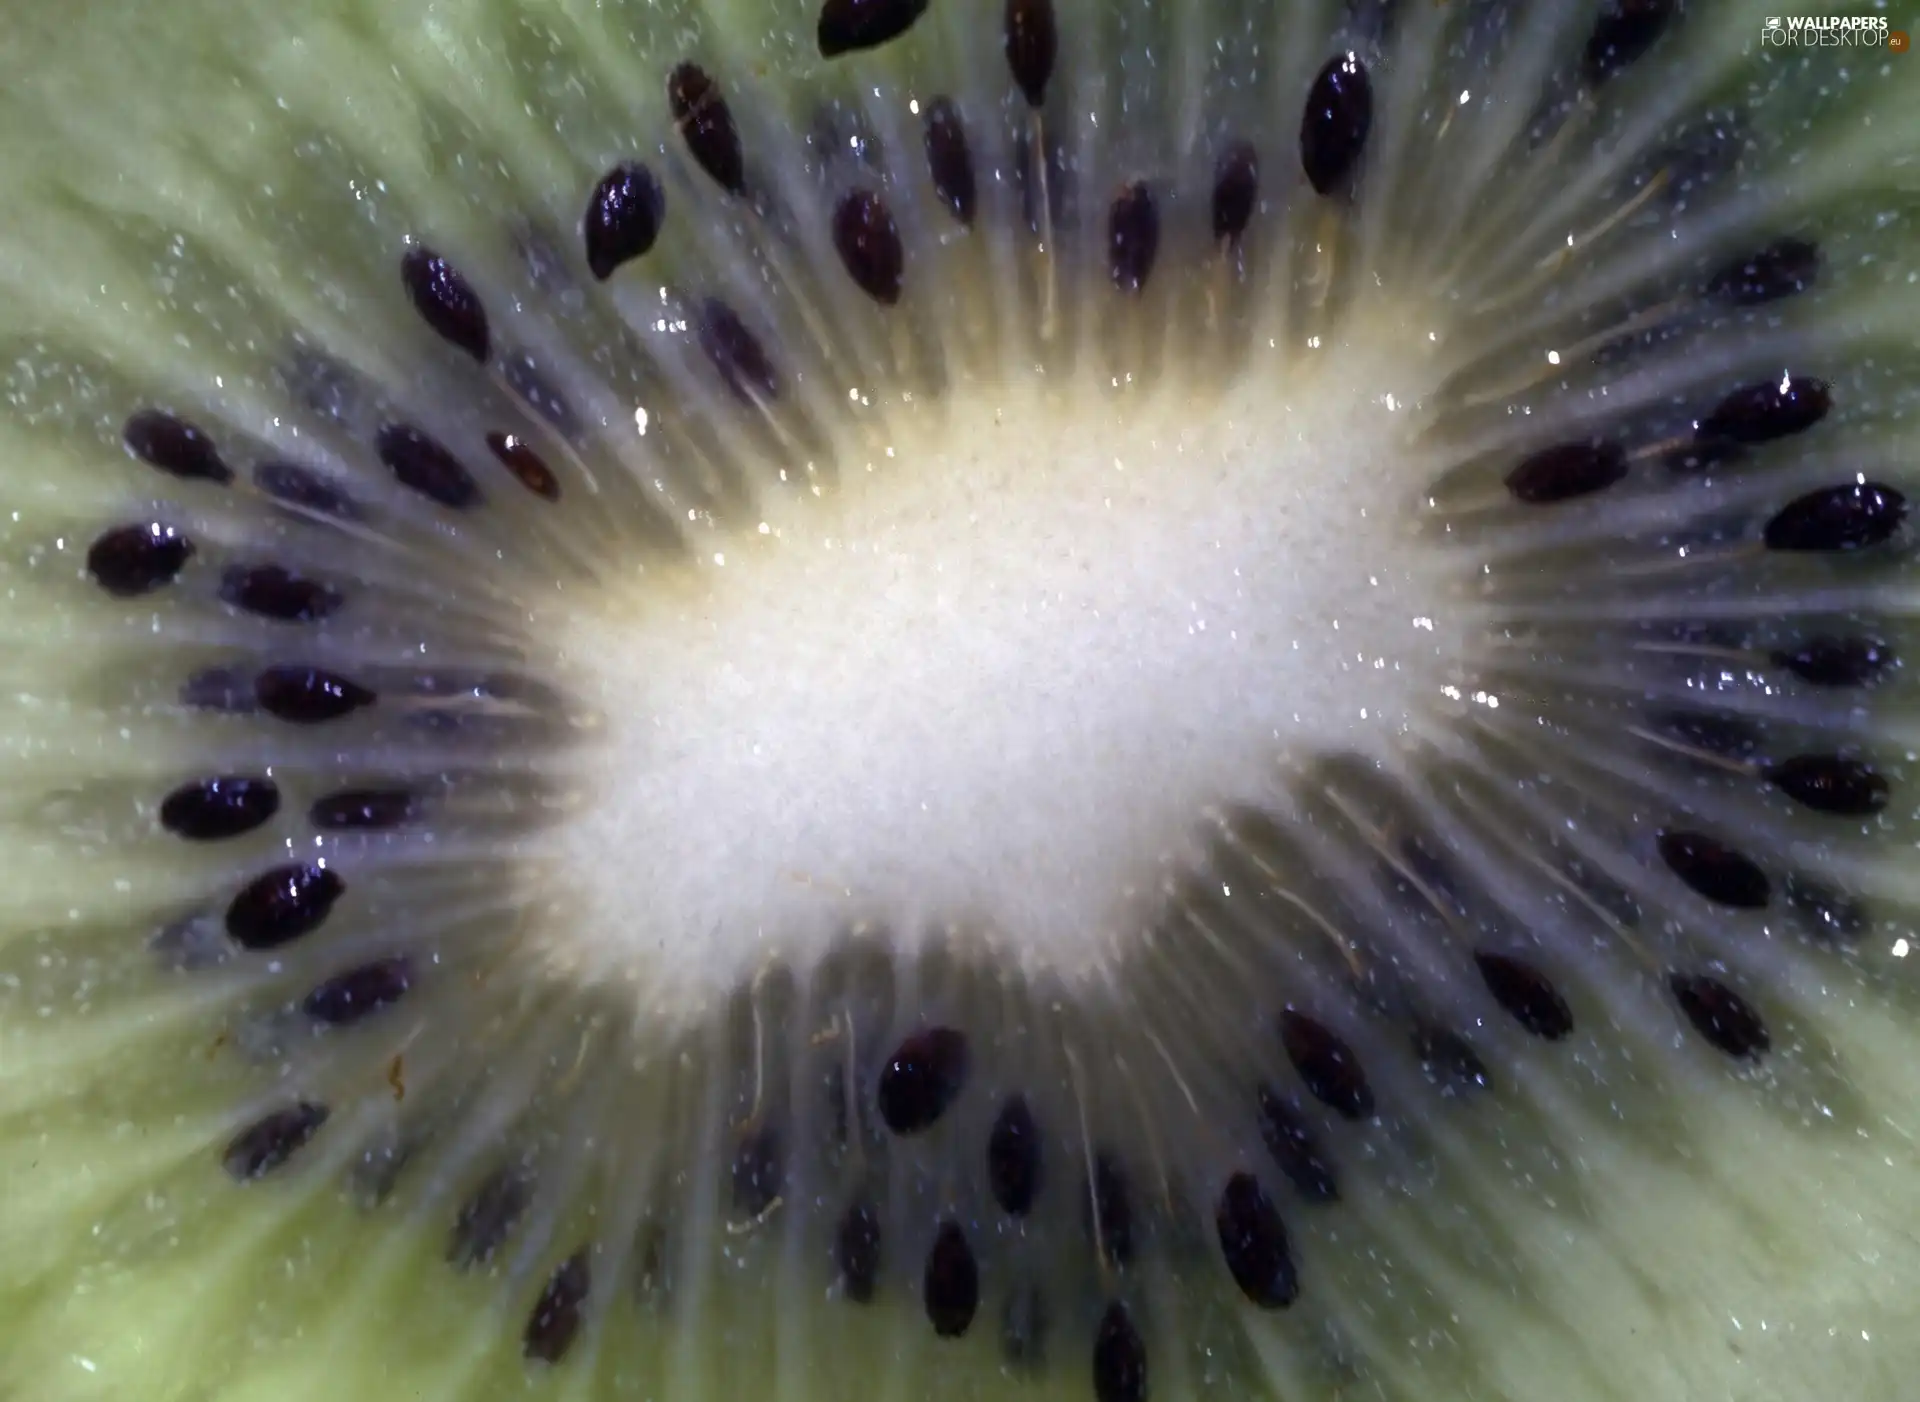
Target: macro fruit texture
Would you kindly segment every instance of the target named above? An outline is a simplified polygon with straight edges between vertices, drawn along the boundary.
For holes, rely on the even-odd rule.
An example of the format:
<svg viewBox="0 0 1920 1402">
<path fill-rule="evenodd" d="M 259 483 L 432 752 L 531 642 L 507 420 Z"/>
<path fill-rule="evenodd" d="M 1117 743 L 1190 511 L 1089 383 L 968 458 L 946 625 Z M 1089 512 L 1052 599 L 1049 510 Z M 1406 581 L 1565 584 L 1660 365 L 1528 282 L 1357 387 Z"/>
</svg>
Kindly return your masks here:
<svg viewBox="0 0 1920 1402">
<path fill-rule="evenodd" d="M 391 0 L 114 4 L 7 15 L 0 69 L 0 744 L 0 1398 L 161 1402 L 818 1399 L 1898 1398 L 1920 1366 L 1914 911 L 1912 523 L 1920 69 L 1884 47 L 1777 45 L 1750 3 L 1310 0 Z"/>
</svg>

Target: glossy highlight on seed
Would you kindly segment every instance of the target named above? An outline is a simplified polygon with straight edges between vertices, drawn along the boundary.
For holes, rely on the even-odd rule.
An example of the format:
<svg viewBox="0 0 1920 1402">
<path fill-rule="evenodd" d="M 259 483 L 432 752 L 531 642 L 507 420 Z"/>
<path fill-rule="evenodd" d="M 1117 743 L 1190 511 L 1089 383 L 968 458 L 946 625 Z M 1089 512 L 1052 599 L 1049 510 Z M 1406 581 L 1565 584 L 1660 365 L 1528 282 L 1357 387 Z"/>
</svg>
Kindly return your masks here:
<svg viewBox="0 0 1920 1402">
<path fill-rule="evenodd" d="M 449 449 L 423 431 L 408 424 L 389 424 L 380 429 L 375 442 L 379 457 L 403 486 L 449 509 L 464 510 L 479 505 L 483 496 L 472 474 Z"/>
<path fill-rule="evenodd" d="M 1303 170 L 1311 186 L 1322 196 L 1331 196 L 1346 187 L 1364 151 L 1371 130 L 1373 98 L 1369 73 L 1357 55 L 1350 51 L 1327 62 L 1309 89 L 1300 130 L 1300 153 Z"/>
<path fill-rule="evenodd" d="M 923 117 L 925 151 L 934 188 L 956 221 L 963 227 L 971 227 L 976 214 L 977 192 L 971 153 L 963 121 L 956 105 L 948 97 L 937 97 L 928 104 Z"/>
<path fill-rule="evenodd" d="M 1277 1208 L 1254 1176 L 1245 1172 L 1233 1174 L 1222 1191 L 1215 1207 L 1215 1225 L 1221 1254 L 1242 1294 L 1259 1309 L 1277 1309 L 1290 1305 L 1298 1296 L 1298 1279 L 1283 1221 Z"/>
<path fill-rule="evenodd" d="M 85 568 L 101 590 L 114 598 L 129 599 L 151 593 L 172 583 L 197 551 L 191 539 L 171 526 L 157 522 L 113 528 L 99 535 L 89 548 Z"/>
<path fill-rule="evenodd" d="M 1709 1043 L 1727 1055 L 1739 1059 L 1757 1059 L 1770 1050 L 1770 1036 L 1763 1020 L 1749 1004 L 1725 984 L 1709 976 L 1675 971 L 1669 975 L 1669 986 L 1687 1019 Z"/>
<path fill-rule="evenodd" d="M 898 230 L 890 211 L 877 193 L 860 189 L 844 195 L 836 207 L 832 223 L 833 241 L 842 263 L 855 284 L 881 305 L 894 306 L 901 297 L 904 271 L 904 253 Z"/>
<path fill-rule="evenodd" d="M 1475 953 L 1474 958 L 1485 985 L 1497 1003 L 1527 1031 L 1546 1040 L 1561 1040 L 1573 1030 L 1574 1022 L 1570 1007 L 1548 978 L 1527 962 L 1511 956 L 1482 951 Z"/>
<path fill-rule="evenodd" d="M 330 616 L 342 606 L 344 598 L 339 592 L 319 582 L 301 577 L 281 566 L 235 564 L 223 571 L 220 598 L 229 605 L 259 617 L 280 622 L 313 623 Z"/>
<path fill-rule="evenodd" d="M 697 165 L 724 190 L 738 196 L 745 188 L 744 155 L 740 136 L 730 109 L 714 80 L 700 66 L 686 61 L 675 68 L 667 81 L 670 113 Z"/>
<path fill-rule="evenodd" d="M 1803 806 L 1824 814 L 1847 817 L 1870 817 L 1883 811 L 1890 797 L 1890 784 L 1866 763 L 1836 755 L 1802 754 L 1771 765 L 1766 772 L 1767 779 Z"/>
<path fill-rule="evenodd" d="M 310 1019 L 332 1026 L 350 1026 L 400 1001 L 413 987 L 413 970 L 411 961 L 402 955 L 373 961 L 329 978 L 314 988 L 303 1001 L 303 1010 Z"/>
<path fill-rule="evenodd" d="M 831 59 L 849 53 L 877 47 L 903 35 L 926 11 L 930 0 L 825 0 L 818 21 L 816 37 L 821 57 Z"/>
<path fill-rule="evenodd" d="M 1736 307 L 1758 306 L 1798 294 L 1815 284 L 1822 264 L 1817 244 L 1786 236 L 1721 268 L 1709 278 L 1704 291 L 1709 299 Z"/>
<path fill-rule="evenodd" d="M 964 1033 L 949 1027 L 933 1027 L 907 1037 L 897 1047 L 880 1074 L 876 1092 L 877 1104 L 882 1120 L 895 1135 L 908 1136 L 926 1131 L 948 1111 L 964 1087 L 970 1064 L 970 1050 Z"/>
<path fill-rule="evenodd" d="M 1694 892 L 1712 903 L 1734 909 L 1758 910 L 1767 907 L 1771 896 L 1771 884 L 1759 866 L 1743 854 L 1721 842 L 1702 833 L 1683 830 L 1662 831 L 1657 840 L 1658 851 L 1669 869 Z"/>
<path fill-rule="evenodd" d="M 1894 488 L 1871 481 L 1813 490 L 1784 505 L 1766 524 L 1761 537 L 1768 550 L 1802 553 L 1842 553 L 1875 547 L 1888 541 L 1904 523 L 1908 510 L 1906 498 Z"/>
<path fill-rule="evenodd" d="M 948 1339 L 960 1338 L 969 1329 L 978 1308 L 980 1285 L 978 1264 L 961 1226 L 953 1220 L 945 1220 L 940 1226 L 926 1260 L 923 1273 L 923 1306 L 937 1336 Z"/>
<path fill-rule="evenodd" d="M 639 162 L 625 162 L 614 167 L 595 185 L 583 221 L 583 236 L 589 272 L 599 281 L 605 282 L 622 266 L 647 254 L 657 241 L 665 214 L 665 191 L 650 169 Z"/>
<path fill-rule="evenodd" d="M 582 1248 L 569 1257 L 549 1278 L 531 1312 L 523 1333 L 523 1353 L 530 1360 L 551 1365 L 561 1363 L 577 1336 L 583 1319 L 582 1309 L 591 1290 L 591 1272 L 587 1250 Z"/>
<path fill-rule="evenodd" d="M 1297 1011 L 1287 1010 L 1281 1018 L 1281 1041 L 1288 1057 L 1313 1096 L 1349 1120 L 1367 1119 L 1374 1113 L 1374 1099 L 1372 1089 L 1354 1051 L 1327 1026 Z"/>
<path fill-rule="evenodd" d="M 1144 288 L 1157 258 L 1160 236 L 1159 215 L 1151 191 L 1144 181 L 1134 181 L 1125 186 L 1115 197 L 1109 209 L 1108 229 L 1109 273 L 1114 284 L 1123 294 L 1136 295 Z"/>
<path fill-rule="evenodd" d="M 123 442 L 135 457 L 168 475 L 185 480 L 200 480 L 221 484 L 232 481 L 233 472 L 222 459 L 210 437 L 192 422 L 159 409 L 144 409 L 133 414 L 123 426 Z"/>
<path fill-rule="evenodd" d="M 1231 143 L 1216 160 L 1211 206 L 1213 235 L 1216 241 L 1237 241 L 1244 235 L 1255 210 L 1258 194 L 1258 156 L 1251 142 L 1242 140 Z"/>
<path fill-rule="evenodd" d="M 1145 1402 L 1149 1395 L 1148 1359 L 1144 1340 L 1126 1305 L 1116 1300 L 1106 1308 L 1096 1329 L 1092 1359 L 1094 1402 Z"/>
<path fill-rule="evenodd" d="M 283 1166 L 312 1139 L 330 1117 L 326 1105 L 308 1101 L 298 1101 L 264 1116 L 241 1131 L 225 1147 L 222 1154 L 223 1169 L 236 1181 L 249 1182 L 263 1177 Z"/>
<path fill-rule="evenodd" d="M 1724 439 L 1744 445 L 1765 443 L 1802 433 L 1820 423 L 1831 407 L 1830 386 L 1818 379 L 1785 375 L 1777 379 L 1742 386 L 1725 396 L 1697 426 L 1697 436 L 1702 439 Z"/>
<path fill-rule="evenodd" d="M 1519 502 L 1534 505 L 1554 504 L 1598 493 L 1624 479 L 1629 469 L 1626 449 L 1615 443 L 1596 441 L 1559 444 L 1532 454 L 1512 470 L 1505 479 L 1508 490 Z"/>
<path fill-rule="evenodd" d="M 1011 74 L 1030 107 L 1036 110 L 1044 106 L 1046 91 L 1057 59 L 1058 33 L 1052 0 L 1007 0 L 1004 16 L 1004 50 Z"/>
<path fill-rule="evenodd" d="M 547 501 L 557 501 L 560 496 L 560 485 L 556 475 L 543 458 L 518 436 L 491 430 L 485 437 L 489 449 L 524 488 Z"/>
<path fill-rule="evenodd" d="M 374 692 L 337 673 L 315 667 L 295 665 L 278 665 L 264 670 L 254 679 L 254 697 L 260 708 L 277 719 L 296 724 L 315 724 L 336 720 L 373 704 L 377 698 Z"/>
<path fill-rule="evenodd" d="M 162 826 L 170 833 L 191 841 L 205 842 L 226 840 L 251 832 L 272 820 L 280 808 L 280 792 L 274 781 L 263 776 L 228 775 L 193 781 L 174 788 L 162 802 L 159 815 Z"/>
<path fill-rule="evenodd" d="M 436 334 L 477 361 L 485 363 L 490 351 L 490 333 L 487 315 L 476 291 L 451 263 L 428 247 L 414 246 L 401 258 L 402 281 L 417 313 Z"/>
<path fill-rule="evenodd" d="M 276 950 L 320 929 L 347 887 L 336 871 L 315 863 L 293 862 L 273 867 L 247 883 L 231 900 L 224 919 L 228 935 L 245 950 L 260 952 Z"/>
</svg>

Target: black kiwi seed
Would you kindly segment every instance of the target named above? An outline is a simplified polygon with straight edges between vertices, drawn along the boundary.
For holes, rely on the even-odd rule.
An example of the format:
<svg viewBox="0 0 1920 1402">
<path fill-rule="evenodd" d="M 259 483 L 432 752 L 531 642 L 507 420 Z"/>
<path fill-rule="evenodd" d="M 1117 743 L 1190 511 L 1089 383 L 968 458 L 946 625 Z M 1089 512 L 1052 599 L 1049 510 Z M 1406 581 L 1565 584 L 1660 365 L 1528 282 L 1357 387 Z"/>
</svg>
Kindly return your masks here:
<svg viewBox="0 0 1920 1402">
<path fill-rule="evenodd" d="M 1669 975 L 1669 985 L 1684 1014 L 1704 1038 L 1717 1049 L 1735 1058 L 1757 1058 L 1770 1050 L 1770 1037 L 1763 1020 L 1748 1003 L 1723 983 L 1709 976 L 1675 971 Z"/>
<path fill-rule="evenodd" d="M 855 284 L 883 306 L 896 305 L 902 293 L 905 254 L 893 216 L 878 194 L 865 190 L 849 192 L 837 204 L 832 223 L 833 242 L 842 262 Z"/>
<path fill-rule="evenodd" d="M 1350 52 L 1328 61 L 1312 84 L 1306 100 L 1300 131 L 1300 153 L 1304 173 L 1315 191 L 1324 196 L 1333 194 L 1346 184 L 1365 149 L 1373 114 L 1373 100 L 1369 73 L 1356 54 Z"/>
<path fill-rule="evenodd" d="M 1901 527 L 1907 514 L 1906 498 L 1895 489 L 1873 482 L 1862 482 L 1811 491 L 1783 506 L 1767 523 L 1763 531 L 1763 542 L 1769 550 L 1792 552 L 1847 552 L 1883 544 Z"/>
<path fill-rule="evenodd" d="M 1287 1010 L 1281 1018 L 1281 1038 L 1287 1056 L 1313 1096 L 1349 1120 L 1367 1119 L 1374 1113 L 1374 1099 L 1370 1084 L 1353 1050 L 1327 1026 L 1299 1012 Z"/>
<path fill-rule="evenodd" d="M 269 778 L 254 776 L 221 776 L 186 783 L 171 791 L 160 806 L 160 824 L 171 833 L 192 841 L 215 841 L 233 838 L 256 829 L 271 820 L 281 807 L 278 786 Z"/>
<path fill-rule="evenodd" d="M 1040 1188 L 1041 1146 L 1038 1125 L 1025 1098 L 1015 1094 L 1004 1102 L 989 1132 L 986 1155 L 989 1185 L 994 1201 L 1009 1215 L 1020 1217 L 1031 1211 Z"/>
<path fill-rule="evenodd" d="M 341 790 L 315 800 L 309 809 L 309 820 L 313 826 L 323 831 L 383 830 L 397 826 L 414 816 L 415 798 L 409 790 L 402 788 L 366 788 Z"/>
<path fill-rule="evenodd" d="M 374 692 L 337 673 L 309 666 L 279 665 L 263 670 L 254 680 L 254 697 L 260 707 L 275 718 L 295 724 L 314 724 L 335 720 L 373 704 L 376 699 Z"/>
<path fill-rule="evenodd" d="M 1527 1031 L 1546 1040 L 1559 1040 L 1572 1032 L 1574 1023 L 1571 1009 L 1550 980 L 1533 966 L 1515 957 L 1477 950 L 1473 957 L 1485 984 L 1497 1003 Z"/>
<path fill-rule="evenodd" d="M 940 1225 L 925 1262 L 923 1281 L 923 1299 L 925 1311 L 937 1335 L 943 1338 L 957 1338 L 965 1334 L 973 1321 L 979 1303 L 979 1270 L 974 1254 L 960 1225 L 948 1219 Z"/>
<path fill-rule="evenodd" d="M 237 1181 L 246 1182 L 260 1178 L 282 1166 L 312 1139 L 329 1117 L 329 1109 L 322 1104 L 300 1101 L 268 1114 L 238 1133 L 223 1150 L 222 1163 L 227 1173 Z"/>
<path fill-rule="evenodd" d="M 1058 35 L 1052 0 L 1007 0 L 1004 18 L 1004 52 L 1012 75 L 1030 107 L 1038 109 L 1044 106 L 1046 90 L 1057 59 Z"/>
<path fill-rule="evenodd" d="M 444 340 L 483 364 L 489 356 L 490 330 L 484 308 L 475 290 L 451 263 L 427 247 L 416 246 L 403 255 L 401 266 L 402 279 L 414 307 L 425 323 Z"/>
<path fill-rule="evenodd" d="M 1450 1088 L 1486 1088 L 1491 1085 L 1490 1074 L 1483 1061 L 1464 1038 L 1448 1029 L 1424 1025 L 1414 1032 L 1413 1048 L 1425 1074 L 1435 1082 L 1443 1082 Z"/>
<path fill-rule="evenodd" d="M 526 1174 L 515 1165 L 495 1169 L 459 1210 L 449 1236 L 445 1259 L 457 1270 L 465 1271 L 489 1264 L 532 1201 L 532 1183 Z"/>
<path fill-rule="evenodd" d="M 960 226 L 971 227 L 976 213 L 977 191 L 969 144 L 958 108 L 948 97 L 937 97 L 930 102 L 924 113 L 924 144 L 933 186 Z"/>
<path fill-rule="evenodd" d="M 587 1250 L 577 1251 L 558 1267 L 550 1277 L 531 1311 L 523 1336 L 523 1352 L 528 1359 L 556 1365 L 564 1358 L 578 1333 L 582 1320 L 582 1308 L 591 1290 L 591 1273 Z"/>
<path fill-rule="evenodd" d="M 224 920 L 229 936 L 242 947 L 255 952 L 275 950 L 320 928 L 347 887 L 341 877 L 331 869 L 310 863 L 293 862 L 276 866 L 249 881 L 231 900 Z"/>
<path fill-rule="evenodd" d="M 709 298 L 703 303 L 699 334 L 703 350 L 736 396 L 750 403 L 756 398 L 771 400 L 779 396 L 779 378 L 765 349 L 737 314 L 718 298 Z"/>
<path fill-rule="evenodd" d="M 1148 1395 L 1148 1364 L 1145 1343 L 1127 1307 L 1115 1300 L 1104 1311 L 1096 1331 L 1092 1360 L 1093 1385 L 1096 1402 L 1146 1402 Z"/>
<path fill-rule="evenodd" d="M 152 467 L 177 478 L 226 484 L 232 480 L 233 473 L 221 458 L 211 439 L 193 423 L 161 410 L 147 409 L 134 413 L 123 427 L 123 442 L 135 456 Z"/>
<path fill-rule="evenodd" d="M 557 501 L 560 496 L 560 485 L 557 477 L 543 458 L 516 435 L 492 431 L 486 435 L 486 442 L 496 458 L 526 489 L 548 501 Z"/>
<path fill-rule="evenodd" d="M 635 161 L 617 165 L 602 178 L 592 191 L 583 222 L 585 252 L 590 272 L 599 281 L 607 281 L 623 264 L 648 254 L 658 237 L 665 214 L 665 191 L 649 168 Z"/>
<path fill-rule="evenodd" d="M 1037 1284 L 1023 1277 L 1009 1292 L 1002 1312 L 1000 1334 L 1002 1355 L 1013 1368 L 1025 1371 L 1037 1368 L 1045 1361 L 1048 1320 L 1045 1298 Z"/>
<path fill-rule="evenodd" d="M 1134 1255 L 1134 1223 L 1130 1184 L 1123 1168 L 1110 1153 L 1096 1152 L 1087 1190 L 1086 1217 L 1089 1232 L 1096 1237 L 1107 1264 L 1115 1269 L 1130 1265 Z"/>
<path fill-rule="evenodd" d="M 1833 755 L 1808 754 L 1795 756 L 1769 766 L 1765 777 L 1804 807 L 1835 816 L 1868 817 L 1883 811 L 1889 799 L 1890 785 L 1866 763 Z"/>
<path fill-rule="evenodd" d="M 443 506 L 457 510 L 471 508 L 481 501 L 482 495 L 474 477 L 453 453 L 425 432 L 407 424 L 389 424 L 380 429 L 376 438 L 376 448 L 380 458 L 403 486 Z"/>
<path fill-rule="evenodd" d="M 223 571 L 220 596 L 223 601 L 248 613 L 276 621 L 307 623 L 319 621 L 335 612 L 344 602 L 344 597 L 337 591 L 316 581 L 303 578 L 278 565 L 253 565 L 235 564 Z"/>
<path fill-rule="evenodd" d="M 1750 446 L 1802 433 L 1819 423 L 1831 408 L 1831 388 L 1818 378 L 1783 376 L 1779 379 L 1745 385 L 1727 394 L 1698 425 L 1697 436 L 1704 439 L 1719 438 Z"/>
<path fill-rule="evenodd" d="M 667 81 L 670 113 L 696 163 L 724 190 L 737 195 L 745 189 L 744 156 L 739 133 L 728 105 L 712 78 L 698 65 L 686 61 L 675 68 Z"/>
<path fill-rule="evenodd" d="M 1240 240 L 1254 214 L 1258 193 L 1258 156 L 1251 142 L 1235 141 L 1222 152 L 1216 163 L 1211 205 L 1213 233 L 1216 240 Z"/>
<path fill-rule="evenodd" d="M 1526 504 L 1552 504 L 1596 493 L 1620 482 L 1628 473 L 1628 461 L 1625 449 L 1614 442 L 1571 442 L 1544 449 L 1523 460 L 1504 480 L 1514 499 Z"/>
<path fill-rule="evenodd" d="M 817 40 L 821 57 L 830 59 L 852 52 L 878 47 L 904 34 L 926 11 L 929 0 L 826 0 L 818 21 Z"/>
<path fill-rule="evenodd" d="M 784 1148 L 779 1130 L 769 1123 L 749 1130 L 739 1141 L 730 1169 L 732 1200 L 736 1213 L 746 1219 L 756 1219 L 764 1215 L 782 1195 L 785 1173 Z"/>
<path fill-rule="evenodd" d="M 1270 1086 L 1262 1084 L 1256 1088 L 1258 1130 L 1270 1155 L 1301 1197 L 1311 1203 L 1331 1203 L 1339 1200 L 1337 1181 L 1331 1168 L 1322 1157 L 1306 1120 Z"/>
<path fill-rule="evenodd" d="M 296 464 L 279 461 L 267 461 L 256 465 L 253 474 L 254 483 L 263 492 L 284 504 L 345 520 L 357 520 L 361 513 L 353 500 L 343 491 L 315 472 Z"/>
<path fill-rule="evenodd" d="M 1710 299 L 1733 306 L 1756 306 L 1795 295 L 1813 285 L 1819 273 L 1820 257 L 1817 245 L 1797 238 L 1788 237 L 1779 239 L 1748 256 L 1738 259 L 1719 270 L 1706 282 L 1706 294 Z"/>
<path fill-rule="evenodd" d="M 860 1199 L 848 1206 L 839 1223 L 834 1241 L 834 1261 L 842 1279 L 846 1298 L 855 1303 L 869 1303 L 874 1298 L 881 1262 L 882 1235 L 878 1213 L 868 1200 Z"/>
<path fill-rule="evenodd" d="M 173 581 L 197 551 L 191 539 L 173 527 L 158 523 L 114 527 L 101 534 L 89 548 L 85 568 L 102 590 L 115 598 L 134 598 L 164 587 Z"/>
<path fill-rule="evenodd" d="M 1144 181 L 1132 181 L 1115 196 L 1110 208 L 1108 225 L 1109 267 L 1113 283 L 1124 294 L 1137 294 L 1144 288 L 1157 256 L 1160 233 L 1159 215 L 1151 192 Z"/>
<path fill-rule="evenodd" d="M 309 992 L 302 1005 L 305 1014 L 316 1021 L 335 1026 L 352 1025 L 399 1001 L 411 989 L 413 974 L 411 962 L 402 955 L 373 961 L 328 979 Z"/>
<path fill-rule="evenodd" d="M 1658 851 L 1670 870 L 1691 889 L 1709 902 L 1736 909 L 1763 909 L 1768 905 L 1771 893 L 1770 881 L 1758 865 L 1738 851 L 1704 834 L 1689 830 L 1662 831 L 1657 840 Z"/>
<path fill-rule="evenodd" d="M 930 1129 L 951 1106 L 964 1087 L 970 1064 L 970 1052 L 966 1036 L 955 1028 L 935 1027 L 914 1034 L 901 1041 L 880 1074 L 877 1090 L 877 1104 L 882 1119 L 893 1133 L 904 1136 Z"/>
<path fill-rule="evenodd" d="M 1597 86 L 1644 56 L 1664 33 L 1676 10 L 1676 0 L 1605 0 L 1583 54 L 1582 73 L 1590 86 Z"/>
<path fill-rule="evenodd" d="M 1887 644 L 1874 638 L 1853 636 L 1820 636 L 1808 640 L 1795 648 L 1775 651 L 1771 656 L 1772 661 L 1810 684 L 1828 687 L 1859 687 L 1871 684 L 1896 664 L 1896 654 Z"/>
<path fill-rule="evenodd" d="M 1284 1224 L 1276 1207 L 1253 1175 L 1241 1171 L 1229 1179 L 1216 1204 L 1216 1229 L 1223 1258 L 1242 1293 L 1258 1308 L 1272 1309 L 1288 1307 L 1298 1295 L 1298 1280 Z"/>
</svg>

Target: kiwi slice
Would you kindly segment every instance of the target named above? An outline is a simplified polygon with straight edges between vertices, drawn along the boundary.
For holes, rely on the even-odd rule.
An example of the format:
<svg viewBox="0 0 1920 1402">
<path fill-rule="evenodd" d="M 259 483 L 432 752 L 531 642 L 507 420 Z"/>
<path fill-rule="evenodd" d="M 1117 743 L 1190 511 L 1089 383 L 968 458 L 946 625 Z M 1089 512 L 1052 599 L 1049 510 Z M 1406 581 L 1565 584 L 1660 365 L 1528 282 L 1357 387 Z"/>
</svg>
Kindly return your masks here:
<svg viewBox="0 0 1920 1402">
<path fill-rule="evenodd" d="M 17 16 L 0 70 L 0 463 L 5 789 L 0 865 L 0 1392 L 32 1400 L 930 1398 L 1895 1398 L 1911 1383 L 1920 1186 L 1913 994 L 1913 467 L 1917 74 L 1893 48 L 1772 46 L 1757 4 L 1214 0 L 319 0 L 305 5 L 164 3 Z"/>
</svg>

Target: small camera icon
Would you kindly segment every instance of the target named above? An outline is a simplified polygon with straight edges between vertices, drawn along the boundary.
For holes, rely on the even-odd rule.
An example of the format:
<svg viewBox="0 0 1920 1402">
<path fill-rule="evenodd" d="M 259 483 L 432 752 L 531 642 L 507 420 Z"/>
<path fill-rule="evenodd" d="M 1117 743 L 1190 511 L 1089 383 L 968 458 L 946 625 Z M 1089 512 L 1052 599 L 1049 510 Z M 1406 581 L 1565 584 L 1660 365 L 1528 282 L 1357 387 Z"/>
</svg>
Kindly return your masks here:
<svg viewBox="0 0 1920 1402">
<path fill-rule="evenodd" d="M 1769 30 L 1777 30 L 1781 27 L 1782 21 L 1780 17 L 1767 17 L 1765 20 L 1765 28 Z"/>
</svg>

